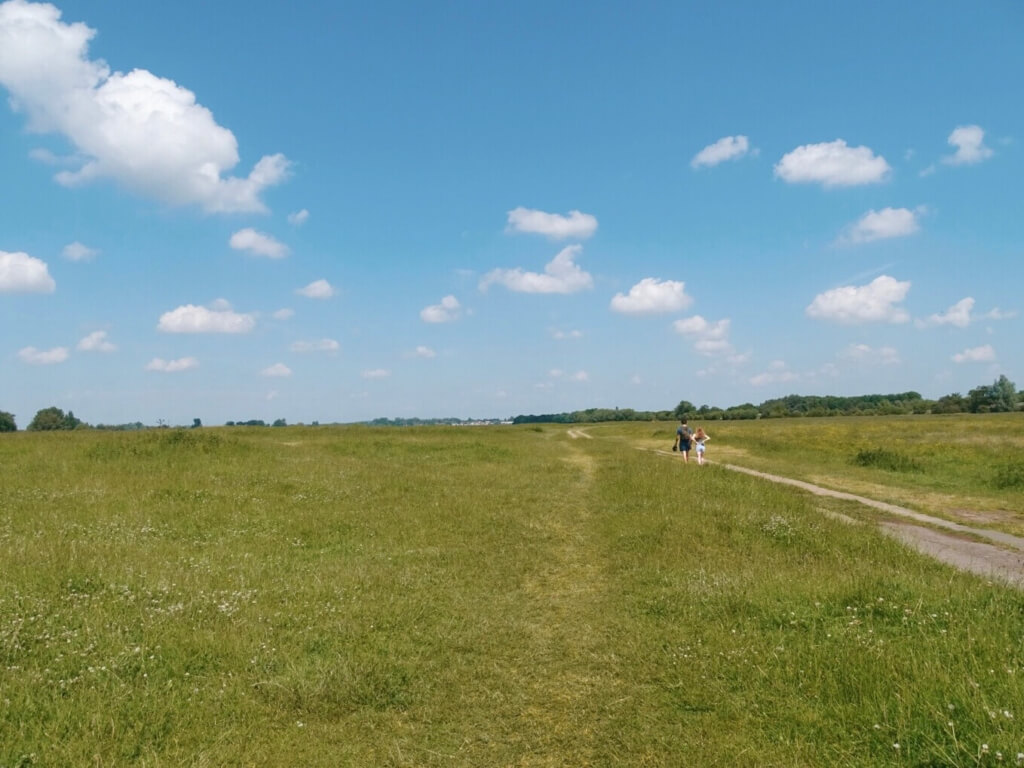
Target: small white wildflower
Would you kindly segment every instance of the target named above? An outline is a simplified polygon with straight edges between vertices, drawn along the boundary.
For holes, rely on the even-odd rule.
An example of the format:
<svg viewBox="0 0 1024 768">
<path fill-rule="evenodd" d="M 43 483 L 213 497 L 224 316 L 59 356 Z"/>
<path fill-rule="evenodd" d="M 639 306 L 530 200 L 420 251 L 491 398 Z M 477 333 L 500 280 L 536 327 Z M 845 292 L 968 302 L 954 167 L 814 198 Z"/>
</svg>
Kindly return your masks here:
<svg viewBox="0 0 1024 768">
<path fill-rule="evenodd" d="M 300 728 L 301 728 L 305 727 L 305 723 L 301 721 L 296 721 L 296 726 Z"/>
<path fill-rule="evenodd" d="M 881 726 L 880 725 L 876 723 L 873 727 L 876 730 L 880 730 Z"/>
<path fill-rule="evenodd" d="M 892 745 L 895 750 L 899 750 L 900 748 L 900 744 L 897 742 Z"/>
<path fill-rule="evenodd" d="M 1007 719 L 1013 719 L 1013 715 L 1010 711 L 1006 710 L 1003 710 L 1003 716 Z"/>
<path fill-rule="evenodd" d="M 981 747 L 981 752 L 986 755 L 989 751 L 989 745 L 987 744 L 982 744 Z"/>
</svg>

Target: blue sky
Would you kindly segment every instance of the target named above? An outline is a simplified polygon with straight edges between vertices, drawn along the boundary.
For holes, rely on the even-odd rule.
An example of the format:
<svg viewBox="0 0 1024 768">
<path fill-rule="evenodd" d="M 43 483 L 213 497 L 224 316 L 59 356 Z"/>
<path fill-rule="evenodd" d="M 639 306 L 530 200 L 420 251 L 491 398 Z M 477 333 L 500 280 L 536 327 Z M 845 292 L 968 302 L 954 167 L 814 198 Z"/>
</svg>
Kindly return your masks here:
<svg viewBox="0 0 1024 768">
<path fill-rule="evenodd" d="M 357 421 L 381 416 L 498 417 L 592 407 L 672 408 L 682 399 L 724 407 L 793 393 L 848 395 L 916 390 L 929 398 L 966 390 L 1004 374 L 1023 386 L 1024 217 L 1021 213 L 1024 5 L 1019 2 L 696 3 L 334 3 L 206 2 L 73 1 L 54 5 L 8 0 L 0 5 L 0 404 L 24 428 L 38 409 L 56 405 L 91 423 L 222 423 L 228 420 Z"/>
</svg>

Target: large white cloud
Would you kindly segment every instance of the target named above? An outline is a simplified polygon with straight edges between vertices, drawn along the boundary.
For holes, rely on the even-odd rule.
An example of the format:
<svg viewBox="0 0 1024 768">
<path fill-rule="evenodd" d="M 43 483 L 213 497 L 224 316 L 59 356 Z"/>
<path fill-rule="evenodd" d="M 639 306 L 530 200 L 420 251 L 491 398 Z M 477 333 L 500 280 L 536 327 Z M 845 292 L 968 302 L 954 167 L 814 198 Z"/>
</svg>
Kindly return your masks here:
<svg viewBox="0 0 1024 768">
<path fill-rule="evenodd" d="M 0 84 L 10 92 L 12 106 L 27 116 L 29 130 L 41 133 L 60 133 L 68 139 L 84 162 L 76 169 L 57 173 L 58 183 L 71 186 L 107 177 L 134 191 L 173 205 L 197 205 L 209 212 L 258 212 L 266 209 L 259 195 L 288 176 L 289 162 L 282 154 L 264 156 L 246 177 L 223 176 L 240 162 L 234 133 L 216 123 L 210 110 L 197 103 L 194 93 L 172 81 L 140 68 L 126 73 L 111 71 L 106 62 L 88 58 L 88 45 L 97 32 L 82 23 L 62 23 L 60 10 L 51 4 L 9 0 L 0 5 Z"/>
<path fill-rule="evenodd" d="M 497 268 L 483 276 L 479 283 L 480 290 L 485 291 L 492 284 L 500 284 L 513 291 L 528 293 L 550 293 L 567 294 L 591 288 L 593 284 L 592 276 L 580 268 L 574 260 L 582 251 L 582 245 L 572 245 L 563 249 L 546 265 L 544 274 L 525 271 L 520 268 L 508 269 Z"/>
<path fill-rule="evenodd" d="M 923 320 L 914 321 L 918 328 L 924 328 L 943 325 L 951 325 L 961 328 L 967 327 L 972 321 L 971 313 L 975 303 L 974 297 L 966 297 L 950 307 L 944 312 L 933 314 Z"/>
<path fill-rule="evenodd" d="M 593 235 L 598 226 L 597 219 L 592 215 L 573 210 L 566 216 L 520 207 L 518 207 L 508 212 L 506 232 L 541 234 L 553 239 L 577 238 L 584 239 Z"/>
<path fill-rule="evenodd" d="M 947 140 L 950 145 L 956 147 L 956 151 L 953 155 L 945 156 L 941 159 L 945 164 L 956 165 L 976 164 L 991 157 L 995 152 L 984 144 L 984 131 L 979 125 L 969 125 L 967 126 L 960 126 L 953 130 Z"/>
<path fill-rule="evenodd" d="M 335 295 L 335 290 L 326 279 L 320 279 L 310 283 L 302 288 L 296 289 L 295 293 L 312 299 L 328 299 Z"/>
<path fill-rule="evenodd" d="M 145 370 L 152 371 L 170 373 L 175 373 L 193 369 L 199 366 L 199 361 L 194 357 L 184 357 L 174 360 L 165 360 L 161 358 L 154 358 L 145 366 Z"/>
<path fill-rule="evenodd" d="M 10 252 L 0 251 L 0 293 L 52 293 L 56 287 L 56 283 L 50 275 L 46 263 L 23 252 Z"/>
<path fill-rule="evenodd" d="M 231 249 L 247 251 L 256 255 L 263 256 L 273 259 L 279 259 L 288 256 L 290 248 L 271 236 L 251 228 L 246 228 L 233 233 L 229 241 Z"/>
<path fill-rule="evenodd" d="M 749 141 L 747 136 L 738 135 L 736 136 L 727 136 L 722 138 L 698 152 L 691 161 L 691 166 L 694 168 L 715 166 L 727 160 L 740 158 L 749 152 Z"/>
<path fill-rule="evenodd" d="M 158 330 L 170 333 L 219 333 L 238 334 L 250 332 L 255 327 L 255 317 L 250 314 L 237 313 L 229 309 L 217 310 L 189 304 L 164 313 L 159 319 Z"/>
<path fill-rule="evenodd" d="M 31 346 L 20 349 L 17 355 L 23 362 L 34 365 L 44 365 L 60 363 L 66 361 L 69 355 L 69 349 L 66 347 L 56 347 L 49 350 L 40 350 L 34 347 Z"/>
<path fill-rule="evenodd" d="M 685 293 L 685 283 L 680 281 L 662 281 L 656 278 L 644 278 L 630 289 L 628 295 L 621 293 L 616 294 L 611 301 L 610 307 L 614 311 L 627 314 L 649 314 L 682 311 L 692 303 L 692 298 Z"/>
<path fill-rule="evenodd" d="M 451 322 L 457 320 L 461 313 L 461 307 L 460 303 L 455 296 L 451 295 L 444 296 L 440 303 L 435 305 L 430 305 L 421 310 L 420 316 L 423 321 L 429 323 L 442 323 Z"/>
<path fill-rule="evenodd" d="M 882 275 L 865 286 L 845 286 L 830 290 L 818 295 L 805 310 L 808 316 L 848 324 L 855 324 L 871 322 L 903 323 L 909 320 L 908 312 L 898 304 L 903 301 L 911 285 L 910 281 L 899 281 L 887 275 Z"/>
<path fill-rule="evenodd" d="M 91 333 L 81 339 L 78 343 L 76 348 L 80 351 L 94 351 L 107 353 L 115 351 L 118 347 L 107 339 L 107 332 L 100 330 Z"/>
<path fill-rule="evenodd" d="M 916 211 L 905 208 L 897 208 L 887 207 L 877 211 L 872 209 L 866 213 L 855 223 L 848 227 L 840 238 L 840 242 L 853 244 L 870 242 L 878 240 L 907 236 L 918 232 L 920 228 L 918 218 L 921 208 Z"/>
<path fill-rule="evenodd" d="M 851 186 L 882 182 L 887 176 L 891 168 L 883 157 L 875 155 L 867 146 L 849 147 L 844 140 L 838 139 L 832 142 L 803 145 L 783 156 L 774 168 L 775 175 L 789 183 L 820 183 L 826 187 Z"/>
</svg>

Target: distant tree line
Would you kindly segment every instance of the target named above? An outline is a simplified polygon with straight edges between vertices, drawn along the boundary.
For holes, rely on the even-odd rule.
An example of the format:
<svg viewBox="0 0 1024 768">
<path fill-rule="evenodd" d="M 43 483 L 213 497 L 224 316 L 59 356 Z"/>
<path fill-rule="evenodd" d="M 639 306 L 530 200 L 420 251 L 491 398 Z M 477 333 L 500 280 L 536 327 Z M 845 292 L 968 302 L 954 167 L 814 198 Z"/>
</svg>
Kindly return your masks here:
<svg viewBox="0 0 1024 768">
<path fill-rule="evenodd" d="M 935 400 L 926 399 L 914 391 L 892 394 L 876 394 L 846 397 L 834 396 L 791 395 L 767 400 L 758 405 L 749 403 L 723 408 L 706 405 L 697 406 L 684 399 L 671 411 L 636 411 L 632 409 L 609 409 L 595 408 L 564 413 L 516 416 L 512 421 L 517 424 L 536 423 L 586 423 L 602 421 L 665 420 L 672 418 L 697 418 L 705 420 L 743 420 L 747 419 L 822 416 L 973 413 L 1013 412 L 1024 409 L 1024 392 L 1018 392 L 1013 382 L 1003 374 L 991 384 L 974 388 L 965 396 L 955 392 Z"/>
<path fill-rule="evenodd" d="M 866 415 L 981 413 L 1024 411 L 1024 394 L 1004 374 L 991 383 L 973 388 L 965 395 L 952 393 L 931 401 L 914 391 L 892 394 L 876 394 L 846 397 L 834 396 L 792 395 L 767 400 L 758 405 L 748 403 L 722 408 L 706 405 L 697 406 L 684 399 L 672 410 L 646 411 L 627 408 L 596 408 L 560 413 L 515 416 L 511 422 L 518 424 L 541 423 L 593 423 L 597 422 L 667 420 L 674 418 L 697 418 L 705 420 L 737 420 L 769 418 Z M 43 431 L 89 429 L 128 431 L 150 428 L 140 422 L 112 425 L 88 425 L 71 412 L 52 406 L 38 411 L 27 427 L 27 431 Z M 365 423 L 376 426 L 454 425 L 498 422 L 494 419 L 469 420 L 453 418 L 379 418 Z M 0 410 L 0 433 L 17 431 L 15 415 Z M 227 421 L 225 426 L 268 427 L 264 420 L 254 419 L 246 421 Z M 284 417 L 271 422 L 270 427 L 288 426 Z M 201 419 L 195 418 L 191 428 L 202 427 Z M 158 427 L 167 427 L 160 419 Z"/>
</svg>

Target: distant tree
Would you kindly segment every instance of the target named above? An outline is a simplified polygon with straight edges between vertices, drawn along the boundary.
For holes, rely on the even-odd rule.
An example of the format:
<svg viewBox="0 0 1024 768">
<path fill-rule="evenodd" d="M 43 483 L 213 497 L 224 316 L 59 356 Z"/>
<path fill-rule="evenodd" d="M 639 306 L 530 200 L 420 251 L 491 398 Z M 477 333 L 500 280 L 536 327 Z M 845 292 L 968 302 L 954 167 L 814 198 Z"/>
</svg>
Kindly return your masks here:
<svg viewBox="0 0 1024 768">
<path fill-rule="evenodd" d="M 273 427 L 282 427 L 287 426 L 286 420 L 282 418 L 277 418 L 272 424 Z"/>
<path fill-rule="evenodd" d="M 682 399 L 673 411 L 673 415 L 677 418 L 684 418 L 693 413 L 698 409 L 690 402 Z"/>
<path fill-rule="evenodd" d="M 200 418 L 194 418 L 192 426 L 193 429 L 202 427 L 202 423 Z"/>
<path fill-rule="evenodd" d="M 50 407 L 39 410 L 35 415 L 27 428 L 30 431 L 49 431 L 66 429 L 66 415 L 61 408 L 54 407 Z"/>
<path fill-rule="evenodd" d="M 12 432 L 17 430 L 17 428 L 14 415 L 8 412 L 0 411 L 0 432 Z"/>
<path fill-rule="evenodd" d="M 969 391 L 967 398 L 967 407 L 969 411 L 975 413 L 998 412 L 1004 412 L 1016 410 L 1016 386 L 1005 375 L 1001 375 L 993 384 L 979 386 Z"/>
</svg>

